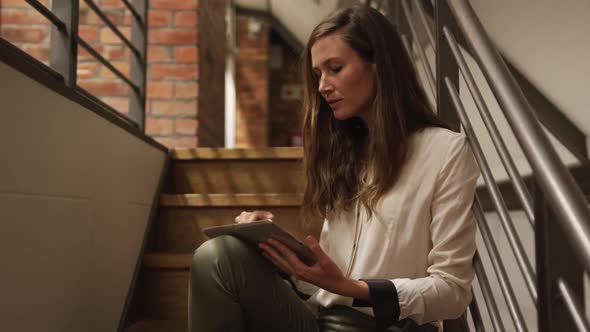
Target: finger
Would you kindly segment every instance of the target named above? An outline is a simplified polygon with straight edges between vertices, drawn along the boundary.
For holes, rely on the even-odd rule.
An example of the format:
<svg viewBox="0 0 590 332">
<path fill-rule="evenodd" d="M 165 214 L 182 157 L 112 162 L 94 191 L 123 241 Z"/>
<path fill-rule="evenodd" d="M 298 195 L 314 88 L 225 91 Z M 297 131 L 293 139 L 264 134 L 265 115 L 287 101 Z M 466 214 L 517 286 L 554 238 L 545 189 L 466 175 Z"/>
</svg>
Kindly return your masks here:
<svg viewBox="0 0 590 332">
<path fill-rule="evenodd" d="M 247 218 L 249 214 L 250 213 L 246 211 L 242 211 L 239 216 L 235 218 L 235 221 L 238 223 L 243 223 L 247 222 Z"/>
<path fill-rule="evenodd" d="M 284 273 L 288 275 L 293 275 L 293 272 L 287 267 L 283 264 L 279 262 L 269 254 L 267 252 L 263 251 L 262 254 L 263 256 Z"/>
<path fill-rule="evenodd" d="M 310 235 L 309 235 L 305 238 L 306 244 L 310 249 L 317 259 L 319 261 L 323 261 L 328 257 L 322 249 L 319 243 L 315 238 L 314 236 Z"/>
<path fill-rule="evenodd" d="M 255 210 L 253 213 L 256 217 L 256 220 L 270 219 L 274 218 L 274 214 L 272 212 L 268 211 Z"/>
<path fill-rule="evenodd" d="M 275 248 L 276 248 L 281 255 L 294 270 L 297 270 L 307 266 L 299 259 L 295 252 L 285 245 L 279 241 L 271 238 L 266 241 L 269 243 Z"/>
<path fill-rule="evenodd" d="M 281 254 L 275 249 L 271 246 L 260 242 L 259 247 L 263 250 L 263 254 L 265 254 L 269 256 L 277 266 L 279 266 L 281 269 L 290 274 L 294 274 L 294 273 L 293 269 Z"/>
</svg>

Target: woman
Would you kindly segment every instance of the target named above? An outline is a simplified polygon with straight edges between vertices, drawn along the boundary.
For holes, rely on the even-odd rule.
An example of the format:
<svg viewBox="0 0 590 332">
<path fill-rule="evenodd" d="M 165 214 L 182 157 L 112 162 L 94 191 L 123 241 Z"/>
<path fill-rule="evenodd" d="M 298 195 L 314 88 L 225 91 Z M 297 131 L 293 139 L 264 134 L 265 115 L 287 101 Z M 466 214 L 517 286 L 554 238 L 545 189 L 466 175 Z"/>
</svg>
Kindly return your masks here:
<svg viewBox="0 0 590 332">
<path fill-rule="evenodd" d="M 393 26 L 376 10 L 361 5 L 337 11 L 328 17 L 313 30 L 303 54 L 304 96 L 304 164 L 307 183 L 303 204 L 304 220 L 325 219 L 319 242 L 310 235 L 305 239 L 318 260 L 314 266 L 306 266 L 286 247 L 275 240 L 260 244 L 263 256 L 234 237 L 220 237 L 204 243 L 195 253 L 190 283 L 190 327 L 195 331 L 437 331 L 440 320 L 461 316 L 471 299 L 471 283 L 474 275 L 471 262 L 475 249 L 475 226 L 471 208 L 479 171 L 463 135 L 450 131 L 433 113 L 411 63 Z M 236 218 L 236 222 L 247 222 L 274 217 L 270 211 L 244 212 Z M 293 281 L 294 290 L 272 268 L 280 269 L 282 275 Z"/>
</svg>

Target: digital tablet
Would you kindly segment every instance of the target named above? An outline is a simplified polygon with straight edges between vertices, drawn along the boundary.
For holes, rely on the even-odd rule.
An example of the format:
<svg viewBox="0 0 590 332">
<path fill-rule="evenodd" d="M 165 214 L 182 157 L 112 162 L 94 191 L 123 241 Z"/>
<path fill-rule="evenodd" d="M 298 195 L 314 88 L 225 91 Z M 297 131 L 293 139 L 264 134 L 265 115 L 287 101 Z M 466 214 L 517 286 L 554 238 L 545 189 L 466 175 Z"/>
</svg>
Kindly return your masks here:
<svg viewBox="0 0 590 332">
<path fill-rule="evenodd" d="M 309 266 L 315 264 L 315 257 L 311 250 L 287 231 L 282 228 L 271 220 L 262 220 L 249 223 L 234 224 L 207 228 L 202 231 L 211 238 L 223 235 L 233 235 L 249 243 L 255 245 L 258 249 L 258 243 L 263 242 L 270 238 L 278 240 L 295 252 L 302 262 Z"/>
</svg>

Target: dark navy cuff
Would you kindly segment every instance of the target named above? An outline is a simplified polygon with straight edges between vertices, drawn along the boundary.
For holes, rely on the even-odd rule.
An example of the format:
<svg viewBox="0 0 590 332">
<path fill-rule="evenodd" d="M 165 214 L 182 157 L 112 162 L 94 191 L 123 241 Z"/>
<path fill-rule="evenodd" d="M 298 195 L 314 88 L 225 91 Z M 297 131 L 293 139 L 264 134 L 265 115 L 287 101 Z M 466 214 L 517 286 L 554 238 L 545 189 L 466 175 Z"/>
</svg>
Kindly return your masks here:
<svg viewBox="0 0 590 332">
<path fill-rule="evenodd" d="M 361 307 L 368 307 L 372 306 L 375 319 L 378 330 L 382 330 L 395 323 L 398 322 L 400 313 L 399 301 L 396 287 L 392 281 L 385 279 L 359 279 L 368 284 L 370 296 L 370 301 L 359 299 L 354 299 L 352 306 Z"/>
</svg>

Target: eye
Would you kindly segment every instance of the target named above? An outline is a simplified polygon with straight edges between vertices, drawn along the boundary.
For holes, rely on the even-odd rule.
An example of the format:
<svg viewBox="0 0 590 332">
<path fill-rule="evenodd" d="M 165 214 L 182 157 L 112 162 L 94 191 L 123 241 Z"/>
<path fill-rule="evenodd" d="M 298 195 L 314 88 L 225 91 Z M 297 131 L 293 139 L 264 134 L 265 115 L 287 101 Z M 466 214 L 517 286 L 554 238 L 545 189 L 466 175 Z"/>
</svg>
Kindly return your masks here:
<svg viewBox="0 0 590 332">
<path fill-rule="evenodd" d="M 333 73 L 337 73 L 341 71 L 342 67 L 343 66 L 339 66 L 331 68 L 331 70 Z"/>
</svg>

